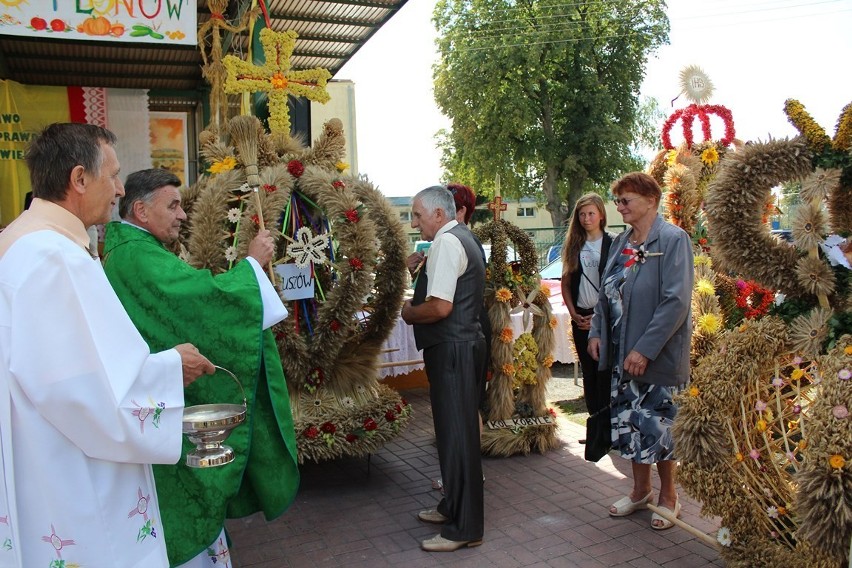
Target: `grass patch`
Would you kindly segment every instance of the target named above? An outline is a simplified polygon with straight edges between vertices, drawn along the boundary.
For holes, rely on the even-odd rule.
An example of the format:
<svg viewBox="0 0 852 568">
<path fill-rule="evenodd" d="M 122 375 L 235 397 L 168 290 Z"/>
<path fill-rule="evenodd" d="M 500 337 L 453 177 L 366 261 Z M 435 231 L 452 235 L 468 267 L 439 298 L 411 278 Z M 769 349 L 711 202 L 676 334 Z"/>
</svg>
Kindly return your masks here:
<svg viewBox="0 0 852 568">
<path fill-rule="evenodd" d="M 589 414 L 586 408 L 584 398 L 581 396 L 576 398 L 557 401 L 555 403 L 558 408 L 565 414 L 568 419 L 580 425 L 585 426 Z"/>
</svg>

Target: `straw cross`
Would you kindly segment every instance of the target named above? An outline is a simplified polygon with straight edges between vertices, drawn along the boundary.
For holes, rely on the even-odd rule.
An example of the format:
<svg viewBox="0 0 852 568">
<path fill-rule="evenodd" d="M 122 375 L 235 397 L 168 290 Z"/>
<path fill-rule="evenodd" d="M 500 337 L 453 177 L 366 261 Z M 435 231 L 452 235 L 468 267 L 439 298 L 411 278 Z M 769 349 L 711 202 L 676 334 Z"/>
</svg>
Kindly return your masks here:
<svg viewBox="0 0 852 568">
<path fill-rule="evenodd" d="M 265 64 L 257 66 L 232 55 L 226 56 L 223 61 L 227 70 L 227 77 L 224 87 L 225 92 L 231 94 L 246 92 L 264 92 L 268 94 L 270 118 L 269 123 L 271 132 L 282 132 L 289 135 L 290 129 L 288 94 L 323 103 L 331 99 L 325 88 L 327 81 L 331 76 L 328 70 L 320 68 L 297 71 L 291 70 L 290 60 L 298 35 L 295 31 L 275 32 L 267 27 L 260 31 L 260 40 L 263 47 Z"/>
</svg>

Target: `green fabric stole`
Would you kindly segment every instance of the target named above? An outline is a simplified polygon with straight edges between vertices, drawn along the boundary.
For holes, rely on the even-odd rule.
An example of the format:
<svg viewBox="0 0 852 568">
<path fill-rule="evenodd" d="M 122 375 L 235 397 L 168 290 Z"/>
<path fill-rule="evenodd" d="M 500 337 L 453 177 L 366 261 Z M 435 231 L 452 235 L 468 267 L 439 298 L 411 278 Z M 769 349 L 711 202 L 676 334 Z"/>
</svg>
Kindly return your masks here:
<svg viewBox="0 0 852 568">
<path fill-rule="evenodd" d="M 230 271 L 214 276 L 207 270 L 194 269 L 169 251 L 152 234 L 127 224 L 111 223 L 107 226 L 104 250 L 104 268 L 114 290 L 153 353 L 182 343 L 191 342 L 214 363 L 232 371 L 242 384 L 248 404 L 246 422 L 233 430 L 225 443 L 235 449 L 235 461 L 215 468 L 196 469 L 185 466 L 185 455 L 195 447 L 185 439 L 180 462 L 175 465 L 154 465 L 154 471 L 170 565 L 181 565 L 207 548 L 217 538 L 226 518 L 238 518 L 263 510 L 268 521 L 282 514 L 293 501 L 299 485 L 296 444 L 288 391 L 272 331 L 262 329 L 262 304 L 256 275 L 248 261 L 240 261 Z M 242 402 L 243 394 L 236 382 L 220 370 L 214 376 L 202 376 L 185 389 L 186 405 Z"/>
</svg>

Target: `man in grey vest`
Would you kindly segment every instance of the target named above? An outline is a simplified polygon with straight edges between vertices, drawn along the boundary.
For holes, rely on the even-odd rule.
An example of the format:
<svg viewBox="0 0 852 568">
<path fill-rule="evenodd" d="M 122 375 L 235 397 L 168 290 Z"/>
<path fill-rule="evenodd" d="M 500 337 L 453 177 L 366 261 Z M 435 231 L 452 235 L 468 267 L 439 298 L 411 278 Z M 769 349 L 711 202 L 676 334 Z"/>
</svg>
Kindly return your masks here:
<svg viewBox="0 0 852 568">
<path fill-rule="evenodd" d="M 414 298 L 404 304 L 401 315 L 406 322 L 413 325 L 417 347 L 422 350 L 429 383 L 436 442 L 445 495 L 436 508 L 418 513 L 419 520 L 443 525 L 441 533 L 420 543 L 423 549 L 429 551 L 452 551 L 481 544 L 484 527 L 483 483 L 478 413 L 479 393 L 477 377 L 481 376 L 485 362 L 485 342 L 479 321 L 483 297 L 485 266 L 481 251 L 469 229 L 455 220 L 455 203 L 452 195 L 444 186 L 433 186 L 418 192 L 413 201 L 411 227 L 420 230 L 424 240 L 433 241 L 423 265 L 415 274 Z"/>
</svg>

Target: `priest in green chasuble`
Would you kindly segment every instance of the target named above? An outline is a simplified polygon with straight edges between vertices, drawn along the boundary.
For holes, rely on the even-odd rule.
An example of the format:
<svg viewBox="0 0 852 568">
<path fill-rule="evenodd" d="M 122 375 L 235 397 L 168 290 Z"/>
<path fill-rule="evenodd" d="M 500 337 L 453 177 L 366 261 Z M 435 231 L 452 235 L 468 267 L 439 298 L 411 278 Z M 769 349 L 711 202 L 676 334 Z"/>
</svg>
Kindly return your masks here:
<svg viewBox="0 0 852 568">
<path fill-rule="evenodd" d="M 165 169 L 151 169 L 129 174 L 118 210 L 123 221 L 107 225 L 104 250 L 105 272 L 130 317 L 152 350 L 160 350 L 181 342 L 191 341 L 215 363 L 233 372 L 241 383 L 248 401 L 246 422 L 233 430 L 226 442 L 237 454 L 233 462 L 213 468 L 191 468 L 185 465 L 185 454 L 195 446 L 185 439 L 182 460 L 173 466 L 153 466 L 170 566 L 202 567 L 228 565 L 228 551 L 223 528 L 225 518 L 242 517 L 262 510 L 268 520 L 281 515 L 293 501 L 299 484 L 295 436 L 287 388 L 271 326 L 287 317 L 286 309 L 262 269 L 271 259 L 275 248 L 268 231 L 261 231 L 249 245 L 248 257 L 224 273 L 213 276 L 210 271 L 193 268 L 165 248 L 176 241 L 186 215 L 180 206 L 179 179 Z M 221 371 L 197 381 L 186 389 L 186 405 L 241 402 L 244 394 L 233 379 Z"/>
</svg>

